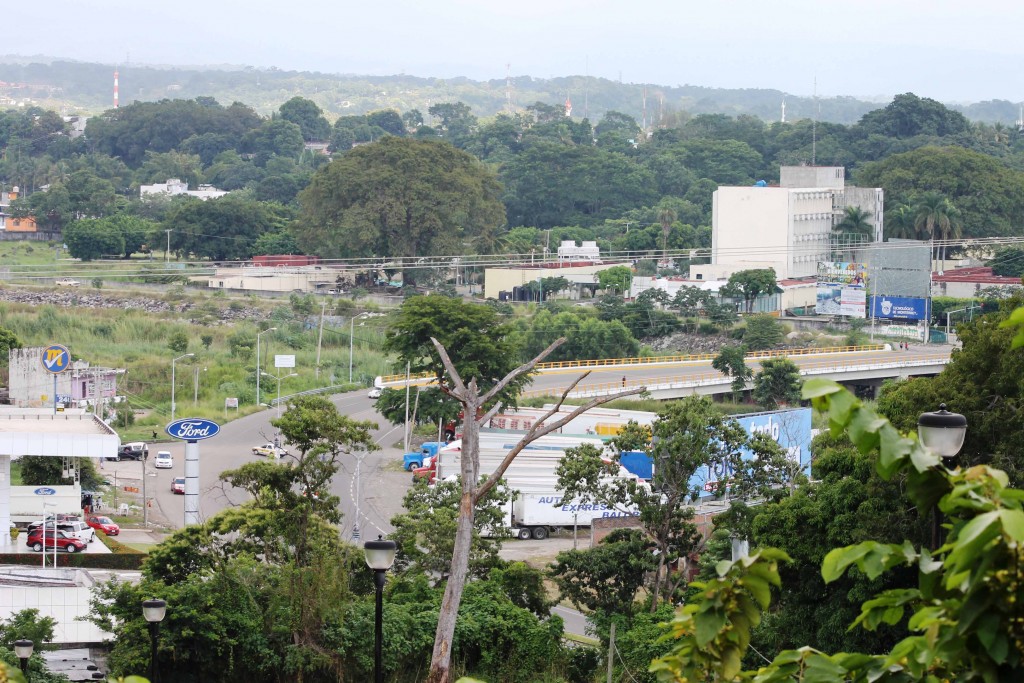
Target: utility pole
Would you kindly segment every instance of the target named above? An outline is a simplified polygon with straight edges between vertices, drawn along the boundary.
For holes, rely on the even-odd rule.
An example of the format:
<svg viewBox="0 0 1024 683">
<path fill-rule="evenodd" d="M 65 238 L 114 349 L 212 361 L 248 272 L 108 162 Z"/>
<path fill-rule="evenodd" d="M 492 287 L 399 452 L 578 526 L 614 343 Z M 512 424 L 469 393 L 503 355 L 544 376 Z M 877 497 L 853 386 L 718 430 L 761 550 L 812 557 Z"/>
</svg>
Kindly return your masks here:
<svg viewBox="0 0 1024 683">
<path fill-rule="evenodd" d="M 322 304 L 322 309 L 320 319 L 316 362 L 315 375 L 316 379 L 319 379 L 321 356 L 322 334 L 323 336 L 324 317 L 326 305 L 326 300 Z"/>
<path fill-rule="evenodd" d="M 167 239 L 167 244 L 165 252 L 165 264 L 169 263 L 170 239 L 170 235 L 172 231 L 171 229 L 166 229 L 165 231 Z"/>
</svg>

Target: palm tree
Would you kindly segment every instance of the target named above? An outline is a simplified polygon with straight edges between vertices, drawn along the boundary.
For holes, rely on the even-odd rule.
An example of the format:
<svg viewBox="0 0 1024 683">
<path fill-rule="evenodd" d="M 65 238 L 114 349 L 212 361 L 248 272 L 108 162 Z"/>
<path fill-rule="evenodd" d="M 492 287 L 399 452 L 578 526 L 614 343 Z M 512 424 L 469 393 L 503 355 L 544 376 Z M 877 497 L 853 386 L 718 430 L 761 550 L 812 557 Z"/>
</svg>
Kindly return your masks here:
<svg viewBox="0 0 1024 683">
<path fill-rule="evenodd" d="M 835 230 L 841 234 L 858 235 L 863 235 L 873 239 L 874 236 L 874 226 L 871 220 L 872 214 L 860 207 L 856 206 L 847 206 L 844 210 L 844 215 L 841 221 L 835 226 Z"/>
<path fill-rule="evenodd" d="M 909 239 L 915 239 L 917 235 L 915 223 L 916 217 L 911 207 L 905 204 L 900 204 L 886 214 L 884 226 L 885 234 L 888 238 Z"/>
<path fill-rule="evenodd" d="M 939 226 L 939 231 L 941 240 L 940 273 L 944 265 L 948 246 L 947 242 L 952 239 L 959 239 L 962 235 L 962 230 L 961 213 L 952 203 L 947 200 L 948 204 L 947 215 L 948 220 L 943 224 Z"/>
<path fill-rule="evenodd" d="M 914 206 L 913 211 L 915 218 L 915 228 L 921 236 L 934 241 L 937 229 L 940 233 L 945 233 L 951 230 L 951 219 L 950 215 L 953 208 L 947 197 L 938 191 L 929 191 L 921 195 Z"/>
<path fill-rule="evenodd" d="M 674 209 L 667 207 L 663 207 L 658 210 L 657 218 L 662 228 L 663 238 L 662 242 L 663 252 L 663 259 L 667 261 L 667 241 L 672 225 L 678 217 L 677 213 Z"/>
</svg>

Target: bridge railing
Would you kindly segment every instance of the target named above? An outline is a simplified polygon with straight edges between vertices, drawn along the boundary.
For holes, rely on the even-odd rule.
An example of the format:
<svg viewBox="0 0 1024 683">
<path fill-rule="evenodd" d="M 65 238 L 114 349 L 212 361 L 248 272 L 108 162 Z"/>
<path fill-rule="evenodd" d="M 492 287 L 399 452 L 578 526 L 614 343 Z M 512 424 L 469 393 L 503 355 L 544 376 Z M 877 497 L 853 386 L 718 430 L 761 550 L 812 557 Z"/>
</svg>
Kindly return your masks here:
<svg viewBox="0 0 1024 683">
<path fill-rule="evenodd" d="M 706 361 L 714 359 L 718 354 L 707 353 L 627 358 L 599 359 L 571 361 L 547 362 L 537 364 L 536 369 L 540 372 L 564 369 L 580 369 L 602 367 L 640 366 Z M 745 354 L 745 358 L 754 360 L 764 358 L 770 358 L 878 351 L 886 349 L 884 344 L 868 344 L 866 345 L 851 345 L 754 351 Z M 380 376 L 380 384 L 404 383 L 407 376 L 402 374 Z M 422 380 L 431 380 L 435 376 L 431 373 L 416 373 L 408 376 L 410 384 L 423 384 Z"/>
</svg>

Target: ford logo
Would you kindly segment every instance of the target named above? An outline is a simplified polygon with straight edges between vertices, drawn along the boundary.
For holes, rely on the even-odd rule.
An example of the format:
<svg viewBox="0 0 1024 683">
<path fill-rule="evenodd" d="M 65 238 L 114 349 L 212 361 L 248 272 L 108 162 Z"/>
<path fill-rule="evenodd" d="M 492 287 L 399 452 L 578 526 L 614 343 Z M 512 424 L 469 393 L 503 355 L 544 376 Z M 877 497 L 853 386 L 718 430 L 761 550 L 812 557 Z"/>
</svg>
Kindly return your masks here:
<svg viewBox="0 0 1024 683">
<path fill-rule="evenodd" d="M 49 496 L 56 495 L 56 490 L 52 488 L 46 487 L 42 487 L 34 490 L 35 495 L 45 496 Z"/>
<path fill-rule="evenodd" d="M 195 441 L 209 438 L 214 436 L 219 433 L 220 427 L 217 423 L 201 418 L 185 418 L 169 423 L 165 429 L 167 434 L 174 438 L 190 441 Z"/>
</svg>

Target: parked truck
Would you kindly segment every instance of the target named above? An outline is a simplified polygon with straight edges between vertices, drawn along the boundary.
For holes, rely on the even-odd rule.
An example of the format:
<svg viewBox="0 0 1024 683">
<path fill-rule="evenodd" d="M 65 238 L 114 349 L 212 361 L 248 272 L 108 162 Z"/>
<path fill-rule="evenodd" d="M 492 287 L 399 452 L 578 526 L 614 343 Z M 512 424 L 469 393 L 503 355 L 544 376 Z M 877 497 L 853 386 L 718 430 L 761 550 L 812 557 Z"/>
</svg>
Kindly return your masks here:
<svg viewBox="0 0 1024 683">
<path fill-rule="evenodd" d="M 425 466 L 429 458 L 436 456 L 439 450 L 447 444 L 440 442 L 425 442 L 419 451 L 404 454 L 403 459 L 403 468 L 407 471 L 411 471 Z"/>
<path fill-rule="evenodd" d="M 539 540 L 546 539 L 552 531 L 561 528 L 590 527 L 594 519 L 599 518 L 634 516 L 640 514 L 635 510 L 620 509 L 601 503 L 588 503 L 577 500 L 565 500 L 559 492 L 546 493 L 520 493 L 513 498 L 511 509 L 511 525 L 516 536 L 524 540 L 531 538 Z"/>
</svg>

